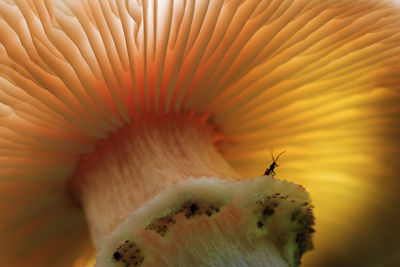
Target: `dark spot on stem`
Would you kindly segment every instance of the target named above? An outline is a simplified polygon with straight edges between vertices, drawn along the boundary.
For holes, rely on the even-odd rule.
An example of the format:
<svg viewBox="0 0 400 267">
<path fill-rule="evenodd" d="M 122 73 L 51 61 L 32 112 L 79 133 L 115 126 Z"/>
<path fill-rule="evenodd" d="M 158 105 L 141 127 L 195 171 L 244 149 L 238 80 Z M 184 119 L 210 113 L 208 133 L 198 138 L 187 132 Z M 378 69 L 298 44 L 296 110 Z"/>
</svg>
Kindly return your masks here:
<svg viewBox="0 0 400 267">
<path fill-rule="evenodd" d="M 138 266 L 139 265 L 144 261 L 144 257 L 141 251 L 138 246 L 134 242 L 127 240 L 117 248 L 114 252 L 112 257 L 115 261 L 122 262 L 123 262 L 124 266 L 127 267 L 134 265 L 134 264 Z"/>
<path fill-rule="evenodd" d="M 121 254 L 119 252 L 115 252 L 113 255 L 113 258 L 118 261 L 121 259 Z"/>
<path fill-rule="evenodd" d="M 271 207 L 266 207 L 263 211 L 263 215 L 268 216 L 270 216 L 274 214 L 274 209 L 270 208 Z"/>
<path fill-rule="evenodd" d="M 190 207 L 190 210 L 193 215 L 198 209 L 199 209 L 195 203 L 192 203 Z"/>
</svg>

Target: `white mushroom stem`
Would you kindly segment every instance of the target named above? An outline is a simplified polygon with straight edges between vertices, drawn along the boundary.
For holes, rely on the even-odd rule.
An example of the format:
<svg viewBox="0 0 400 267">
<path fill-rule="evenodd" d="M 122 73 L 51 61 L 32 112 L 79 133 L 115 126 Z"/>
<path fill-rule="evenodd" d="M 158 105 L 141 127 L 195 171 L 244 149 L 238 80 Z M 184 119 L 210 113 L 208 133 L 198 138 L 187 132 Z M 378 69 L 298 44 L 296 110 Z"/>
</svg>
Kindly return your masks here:
<svg viewBox="0 0 400 267">
<path fill-rule="evenodd" d="M 108 140 L 99 144 L 95 151 L 83 157 L 77 173 L 72 182 L 72 188 L 82 204 L 92 235 L 93 240 L 99 252 L 98 261 L 99 266 L 117 266 L 122 263 L 126 266 L 164 264 L 178 266 L 206 263 L 219 267 L 222 262 L 242 266 L 297 265 L 301 254 L 310 247 L 309 235 L 311 230 L 312 219 L 308 196 L 301 187 L 269 177 L 263 177 L 254 180 L 244 179 L 235 173 L 216 150 L 213 143 L 215 136 L 212 129 L 202 120 L 187 116 L 180 116 L 175 118 L 146 118 L 136 121 Z M 275 210 L 281 210 L 276 217 L 278 222 L 272 224 L 269 218 L 275 214 Z"/>
</svg>

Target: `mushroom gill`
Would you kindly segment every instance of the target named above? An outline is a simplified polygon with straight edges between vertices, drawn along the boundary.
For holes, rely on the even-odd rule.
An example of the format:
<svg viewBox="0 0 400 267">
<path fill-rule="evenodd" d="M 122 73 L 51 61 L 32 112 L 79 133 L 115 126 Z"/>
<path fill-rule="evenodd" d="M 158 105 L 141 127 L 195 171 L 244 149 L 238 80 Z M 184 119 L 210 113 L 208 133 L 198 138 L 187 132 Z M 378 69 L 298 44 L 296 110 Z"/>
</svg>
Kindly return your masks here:
<svg viewBox="0 0 400 267">
<path fill-rule="evenodd" d="M 286 228 L 279 229 L 279 223 L 297 209 L 287 199 L 309 204 L 307 193 L 292 183 L 267 177 L 244 179 L 260 176 L 268 163 L 270 150 L 289 151 L 280 160 L 278 176 L 303 185 L 310 193 L 316 216 L 315 250 L 301 258 L 306 266 L 358 266 L 396 262 L 399 248 L 394 236 L 399 236 L 400 216 L 394 212 L 399 203 L 400 109 L 400 8 L 392 2 L 372 0 L 348 1 L 206 0 L 202 1 L 114 0 L 68 0 L 24 1 L 0 0 L 0 266 L 82 266 L 91 259 L 93 251 L 84 215 L 71 199 L 70 190 L 81 201 L 96 248 L 106 239 L 105 251 L 115 254 L 99 254 L 98 259 L 105 257 L 117 264 L 126 257 L 125 248 L 144 266 L 149 252 L 137 250 L 139 242 L 164 255 L 158 239 L 170 224 L 178 224 L 185 235 L 165 237 L 183 243 L 191 233 L 202 254 L 208 250 L 190 226 L 195 226 L 208 238 L 206 219 L 200 219 L 196 215 L 220 212 L 219 216 L 211 216 L 212 227 L 223 236 L 221 225 L 224 219 L 231 218 L 232 224 L 226 227 L 227 232 L 238 227 L 234 219 L 249 211 L 261 211 L 256 225 L 290 239 Z M 295 266 L 298 262 L 288 256 L 291 244 L 283 248 L 270 240 L 257 248 L 241 247 L 244 261 L 259 253 L 257 249 L 268 248 L 273 258 L 282 253 L 283 260 Z M 135 177 L 151 177 L 163 185 L 153 191 L 137 187 L 130 179 L 125 187 L 127 173 Z M 136 241 L 111 233 L 120 226 L 123 231 L 132 226 L 138 234 Z M 262 236 L 260 229 L 244 228 L 236 237 L 245 239 L 246 231 Z M 269 225 L 268 215 L 275 212 L 275 205 L 284 206 L 276 219 Z M 166 161 L 151 160 L 164 152 Z M 144 195 L 144 199 L 130 203 L 138 195 Z M 280 199 L 280 203 L 270 202 L 266 197 Z M 190 158 L 184 169 L 180 161 Z M 137 191 L 130 196 L 123 188 Z M 295 197 L 285 199 L 282 191 Z M 308 239 L 300 234 L 291 239 Z M 184 217 L 196 218 L 187 224 Z M 172 202 L 179 192 L 184 196 Z M 113 179 L 103 173 L 122 177 Z M 103 206 L 110 214 L 102 214 Z M 158 261 L 156 253 L 151 260 Z"/>
</svg>

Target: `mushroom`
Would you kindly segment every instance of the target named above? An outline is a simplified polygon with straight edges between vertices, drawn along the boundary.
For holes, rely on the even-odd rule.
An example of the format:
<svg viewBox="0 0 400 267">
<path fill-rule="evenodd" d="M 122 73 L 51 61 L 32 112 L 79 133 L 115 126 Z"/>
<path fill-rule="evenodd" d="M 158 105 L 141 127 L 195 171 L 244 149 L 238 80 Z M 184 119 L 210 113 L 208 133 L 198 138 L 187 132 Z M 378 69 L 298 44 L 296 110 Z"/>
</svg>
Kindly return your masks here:
<svg viewBox="0 0 400 267">
<path fill-rule="evenodd" d="M 24 1 L 2 0 L 0 7 L 0 266 L 83 266 L 92 255 L 89 234 L 97 252 L 96 266 L 222 266 L 298 266 L 303 253 L 312 248 L 311 236 L 314 220 L 310 198 L 304 188 L 289 181 L 260 175 L 266 167 L 270 149 L 287 150 L 277 176 L 299 182 L 309 189 L 316 206 L 319 255 L 305 254 L 306 263 L 317 266 L 362 262 L 350 244 L 362 245 L 354 239 L 375 229 L 365 246 L 373 259 L 388 256 L 399 249 L 383 250 L 398 243 L 386 240 L 387 246 L 370 245 L 377 238 L 399 233 L 397 226 L 382 227 L 382 222 L 364 225 L 355 231 L 351 221 L 361 222 L 385 204 L 398 203 L 395 160 L 388 162 L 387 172 L 381 171 L 386 152 L 394 157 L 399 155 L 399 68 L 400 38 L 399 9 L 394 3 L 375 1 L 244 1 L 234 0 L 198 1 L 70 0 Z M 381 209 L 382 220 L 399 221 L 399 216 Z M 331 255 L 340 260 L 323 262 Z M 375 180 L 380 175 L 387 178 L 384 182 Z"/>
</svg>

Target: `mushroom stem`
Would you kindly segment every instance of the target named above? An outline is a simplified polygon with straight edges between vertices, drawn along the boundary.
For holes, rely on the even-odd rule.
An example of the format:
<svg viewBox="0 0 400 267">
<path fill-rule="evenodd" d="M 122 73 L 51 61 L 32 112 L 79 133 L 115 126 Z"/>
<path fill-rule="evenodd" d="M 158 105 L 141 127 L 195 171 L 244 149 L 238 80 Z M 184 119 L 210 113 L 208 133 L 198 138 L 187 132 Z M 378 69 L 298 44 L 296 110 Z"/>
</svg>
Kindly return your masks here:
<svg viewBox="0 0 400 267">
<path fill-rule="evenodd" d="M 97 247 L 101 244 L 104 237 L 117 227 L 132 211 L 137 209 L 163 191 L 180 181 L 184 181 L 190 177 L 215 177 L 239 180 L 239 175 L 233 171 L 213 146 L 213 129 L 201 119 L 190 116 L 179 116 L 174 119 L 163 117 L 144 118 L 129 125 L 108 140 L 101 142 L 93 152 L 83 157 L 74 180 L 74 189 L 77 193 L 85 212 L 91 229 L 92 237 Z"/>
<path fill-rule="evenodd" d="M 210 266 L 219 266 L 223 264 L 235 266 L 298 266 L 301 255 L 311 247 L 310 237 L 313 220 L 309 198 L 303 188 L 297 185 L 265 176 L 255 179 L 245 179 L 232 170 L 215 148 L 213 141 L 216 135 L 212 127 L 202 119 L 182 115 L 173 118 L 159 117 L 147 117 L 134 122 L 106 141 L 101 142 L 95 150 L 84 157 L 71 184 L 74 192 L 81 202 L 91 230 L 92 238 L 98 251 L 97 266 L 187 266 L 199 264 Z"/>
</svg>

